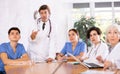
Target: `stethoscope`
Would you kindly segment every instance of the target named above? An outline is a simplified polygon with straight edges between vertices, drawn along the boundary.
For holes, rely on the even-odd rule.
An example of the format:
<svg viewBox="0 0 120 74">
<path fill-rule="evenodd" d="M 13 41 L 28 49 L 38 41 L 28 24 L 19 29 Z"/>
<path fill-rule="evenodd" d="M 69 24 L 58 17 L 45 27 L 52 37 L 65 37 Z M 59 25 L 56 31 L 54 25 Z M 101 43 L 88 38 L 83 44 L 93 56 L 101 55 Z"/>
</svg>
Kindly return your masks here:
<svg viewBox="0 0 120 74">
<path fill-rule="evenodd" d="M 93 54 L 95 54 L 96 55 L 99 48 L 101 44 L 101 41 L 100 43 L 96 49 Z M 91 53 L 92 52 L 94 48 L 93 46 L 88 55 L 89 58 Z"/>
<path fill-rule="evenodd" d="M 51 22 L 51 21 L 52 20 L 48 19 L 50 27 L 49 33 L 48 34 L 48 38 L 50 38 L 50 34 L 52 29 Z M 38 18 L 37 21 L 37 30 L 39 30 L 39 23 L 41 22 L 41 18 Z"/>
<path fill-rule="evenodd" d="M 33 16 L 35 21 L 36 21 L 37 27 L 38 32 L 39 30 L 39 25 L 37 25 L 41 22 L 41 18 L 37 18 L 38 11 L 35 11 Z M 50 34 L 52 29 L 51 22 L 51 21 L 52 20 L 48 19 L 50 27 L 50 30 L 48 34 L 48 38 L 50 38 Z"/>
</svg>

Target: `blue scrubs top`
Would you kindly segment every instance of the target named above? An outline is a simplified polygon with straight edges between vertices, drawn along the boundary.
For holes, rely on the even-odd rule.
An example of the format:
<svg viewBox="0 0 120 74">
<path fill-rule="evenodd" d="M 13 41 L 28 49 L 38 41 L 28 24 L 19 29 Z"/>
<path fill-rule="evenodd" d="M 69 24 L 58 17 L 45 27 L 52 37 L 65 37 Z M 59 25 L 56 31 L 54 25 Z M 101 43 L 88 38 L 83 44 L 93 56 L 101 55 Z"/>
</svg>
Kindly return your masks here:
<svg viewBox="0 0 120 74">
<path fill-rule="evenodd" d="M 72 43 L 70 42 L 66 42 L 64 47 L 61 52 L 62 54 L 67 55 L 67 51 L 68 52 L 74 55 L 74 56 L 78 56 L 81 52 L 86 52 L 86 44 L 82 41 L 78 41 L 78 42 L 73 52 L 72 47 Z"/>
<path fill-rule="evenodd" d="M 5 53 L 6 53 L 9 59 L 14 59 L 12 60 L 16 59 L 21 58 L 22 55 L 26 53 L 24 46 L 22 44 L 18 43 L 16 49 L 16 50 L 15 54 L 11 46 L 10 47 L 10 43 L 4 43 L 0 45 L 0 53 L 4 52 Z M 0 71 L 5 71 L 4 68 L 4 64 L 0 58 Z"/>
</svg>

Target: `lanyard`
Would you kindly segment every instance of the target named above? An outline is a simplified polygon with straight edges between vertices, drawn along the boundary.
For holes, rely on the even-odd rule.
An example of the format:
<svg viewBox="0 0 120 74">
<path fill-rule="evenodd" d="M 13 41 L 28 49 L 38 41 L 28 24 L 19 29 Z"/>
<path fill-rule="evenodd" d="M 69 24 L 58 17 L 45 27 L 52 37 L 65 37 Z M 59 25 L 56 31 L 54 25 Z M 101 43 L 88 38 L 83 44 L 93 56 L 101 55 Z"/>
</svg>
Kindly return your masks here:
<svg viewBox="0 0 120 74">
<path fill-rule="evenodd" d="M 96 57 L 96 55 L 98 50 L 101 44 L 101 41 L 100 43 L 96 49 L 93 54 L 95 54 Z M 89 53 L 88 56 L 89 58 L 90 56 L 90 55 L 93 50 L 93 48 L 92 48 Z"/>
</svg>

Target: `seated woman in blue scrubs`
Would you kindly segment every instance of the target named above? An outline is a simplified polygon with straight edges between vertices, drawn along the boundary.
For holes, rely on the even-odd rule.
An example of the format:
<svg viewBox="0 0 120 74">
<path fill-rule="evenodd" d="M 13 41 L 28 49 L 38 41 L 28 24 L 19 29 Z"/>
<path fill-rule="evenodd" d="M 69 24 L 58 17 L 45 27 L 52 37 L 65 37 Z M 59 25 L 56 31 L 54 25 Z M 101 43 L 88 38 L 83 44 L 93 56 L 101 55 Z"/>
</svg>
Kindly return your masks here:
<svg viewBox="0 0 120 74">
<path fill-rule="evenodd" d="M 10 65 L 13 64 L 11 65 L 18 64 L 27 64 L 29 61 L 28 62 L 29 58 L 25 50 L 23 45 L 19 43 L 18 42 L 20 38 L 20 31 L 17 27 L 13 27 L 9 29 L 8 34 L 8 35 L 10 42 L 6 43 L 2 43 L 0 46 L 0 74 L 6 74 L 5 71 L 4 66 L 6 65 Z"/>
<path fill-rule="evenodd" d="M 64 59 L 70 60 L 74 60 L 73 57 L 70 56 L 66 53 L 70 53 L 74 55 L 75 57 L 76 55 L 76 58 L 80 59 L 84 54 L 86 51 L 86 45 L 80 38 L 79 40 L 79 35 L 76 29 L 70 29 L 68 32 L 68 34 L 70 42 L 66 42 L 63 48 L 60 53 L 58 53 L 56 58 L 57 58 L 58 61 L 60 61 Z"/>
</svg>

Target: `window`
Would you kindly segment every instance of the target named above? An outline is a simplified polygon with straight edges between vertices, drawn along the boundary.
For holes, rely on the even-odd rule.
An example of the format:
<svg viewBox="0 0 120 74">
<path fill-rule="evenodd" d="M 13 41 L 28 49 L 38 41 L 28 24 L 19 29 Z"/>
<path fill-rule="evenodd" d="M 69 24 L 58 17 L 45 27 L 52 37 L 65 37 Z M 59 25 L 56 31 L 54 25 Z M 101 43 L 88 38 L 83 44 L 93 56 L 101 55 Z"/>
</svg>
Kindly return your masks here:
<svg viewBox="0 0 120 74">
<path fill-rule="evenodd" d="M 102 29 L 103 34 L 105 33 L 107 26 L 113 24 L 113 23 L 117 23 L 120 24 L 120 1 L 114 1 L 110 2 L 93 2 L 79 3 L 73 3 L 73 11 L 72 9 L 73 13 L 72 16 L 73 16 L 72 20 L 75 22 L 80 19 L 80 17 L 84 15 L 87 19 L 88 18 L 91 17 L 91 16 L 95 18 L 96 22 L 96 23 L 95 25 L 99 27 L 100 27 L 101 31 Z M 103 37 L 104 39 L 104 34 Z"/>
<path fill-rule="evenodd" d="M 74 22 L 80 19 L 80 17 L 84 15 L 84 16 L 89 17 L 90 17 L 90 12 L 89 3 L 73 3 L 73 8 L 72 13 L 73 11 L 72 17 Z"/>
<path fill-rule="evenodd" d="M 115 22 L 119 24 L 120 24 L 120 2 L 114 2 L 114 6 L 115 14 Z"/>
</svg>

